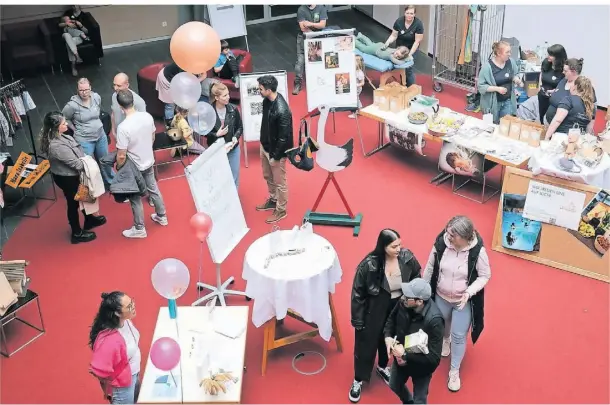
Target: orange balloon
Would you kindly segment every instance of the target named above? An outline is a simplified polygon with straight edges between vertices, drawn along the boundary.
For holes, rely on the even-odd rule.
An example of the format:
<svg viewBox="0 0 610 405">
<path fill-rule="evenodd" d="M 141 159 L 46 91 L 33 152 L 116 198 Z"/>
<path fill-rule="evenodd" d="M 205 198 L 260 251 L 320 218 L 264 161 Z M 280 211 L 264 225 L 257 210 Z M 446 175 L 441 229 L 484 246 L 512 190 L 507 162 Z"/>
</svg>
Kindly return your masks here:
<svg viewBox="0 0 610 405">
<path fill-rule="evenodd" d="M 173 61 L 182 69 L 187 72 L 194 74 L 205 73 L 215 65 L 221 53 L 220 40 L 218 35 L 212 27 L 202 22 L 192 21 L 182 25 L 173 33 L 170 43 L 170 51 Z"/>
</svg>

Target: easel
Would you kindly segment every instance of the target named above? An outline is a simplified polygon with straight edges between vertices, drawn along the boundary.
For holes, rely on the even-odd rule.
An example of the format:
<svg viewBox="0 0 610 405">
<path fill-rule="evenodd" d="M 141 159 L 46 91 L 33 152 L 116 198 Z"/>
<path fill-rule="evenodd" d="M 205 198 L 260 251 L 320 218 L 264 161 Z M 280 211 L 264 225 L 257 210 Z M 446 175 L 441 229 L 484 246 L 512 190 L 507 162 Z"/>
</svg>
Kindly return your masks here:
<svg viewBox="0 0 610 405">
<path fill-rule="evenodd" d="M 278 323 L 283 323 L 283 319 L 279 320 L 275 317 L 265 323 L 264 328 L 263 356 L 262 357 L 262 375 L 264 376 L 266 372 L 267 362 L 269 352 L 279 348 L 305 340 L 314 338 L 319 335 L 319 330 L 316 324 L 305 321 L 302 316 L 294 311 L 289 309 L 286 315 L 314 328 L 313 330 L 292 335 L 276 339 L 276 329 Z M 329 302 L 332 320 L 332 335 L 335 339 L 338 352 L 343 352 L 341 335 L 339 330 L 336 313 L 331 293 L 329 293 Z"/>
<path fill-rule="evenodd" d="M 329 172 L 326 180 L 313 206 L 312 210 L 308 210 L 305 214 L 303 221 L 308 222 L 312 224 L 334 226 L 342 226 L 353 227 L 353 236 L 358 236 L 359 234 L 363 215 L 361 214 L 354 215 L 335 177 L 333 172 Z M 347 214 L 326 213 L 316 212 L 316 211 L 327 188 L 331 181 L 332 181 L 347 211 Z"/>
</svg>

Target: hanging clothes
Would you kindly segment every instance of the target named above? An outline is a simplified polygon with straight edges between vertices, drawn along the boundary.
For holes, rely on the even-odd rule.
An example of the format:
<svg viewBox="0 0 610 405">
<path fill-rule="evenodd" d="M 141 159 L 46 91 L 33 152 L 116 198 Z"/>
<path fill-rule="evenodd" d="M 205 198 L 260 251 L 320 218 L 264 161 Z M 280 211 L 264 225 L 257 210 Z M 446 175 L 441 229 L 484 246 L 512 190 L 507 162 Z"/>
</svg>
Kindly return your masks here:
<svg viewBox="0 0 610 405">
<path fill-rule="evenodd" d="M 468 10 L 464 17 L 464 22 L 463 26 L 462 39 L 458 61 L 458 65 L 462 65 L 466 63 L 472 63 L 472 55 L 473 33 L 475 26 L 476 19 L 475 18 L 478 11 L 478 5 L 465 6 L 469 9 Z M 485 52 L 482 49 L 481 52 Z"/>
</svg>

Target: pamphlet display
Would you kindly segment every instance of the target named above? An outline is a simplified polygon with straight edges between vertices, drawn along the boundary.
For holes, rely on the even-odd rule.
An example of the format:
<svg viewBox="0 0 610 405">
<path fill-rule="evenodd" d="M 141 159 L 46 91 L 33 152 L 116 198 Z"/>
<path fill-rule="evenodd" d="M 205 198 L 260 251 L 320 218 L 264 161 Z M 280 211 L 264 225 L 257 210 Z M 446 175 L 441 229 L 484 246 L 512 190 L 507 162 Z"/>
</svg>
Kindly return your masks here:
<svg viewBox="0 0 610 405">
<path fill-rule="evenodd" d="M 282 94 L 287 103 L 289 103 L 287 80 L 287 75 L 286 71 L 271 71 L 273 72 L 244 73 L 240 74 L 240 100 L 243 129 L 243 138 L 245 142 L 252 142 L 260 140 L 262 117 L 263 98 L 260 94 L 257 79 L 262 76 L 269 75 L 274 76 L 278 81 L 278 93 Z"/>
<path fill-rule="evenodd" d="M 321 105 L 325 105 L 331 108 L 343 107 L 348 108 L 357 108 L 356 66 L 354 48 L 354 30 L 331 30 L 305 33 L 306 37 L 304 46 L 305 52 L 305 66 L 308 112 L 312 111 Z"/>
</svg>

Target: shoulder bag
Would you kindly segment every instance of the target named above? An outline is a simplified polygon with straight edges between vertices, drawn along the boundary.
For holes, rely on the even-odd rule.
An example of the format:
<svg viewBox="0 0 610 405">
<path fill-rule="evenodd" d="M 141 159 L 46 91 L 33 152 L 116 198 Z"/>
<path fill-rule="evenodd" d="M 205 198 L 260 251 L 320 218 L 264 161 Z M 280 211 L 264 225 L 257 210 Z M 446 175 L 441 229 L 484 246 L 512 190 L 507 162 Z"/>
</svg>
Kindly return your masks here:
<svg viewBox="0 0 610 405">
<path fill-rule="evenodd" d="M 308 124 L 306 120 L 302 118 L 299 131 L 299 146 L 286 151 L 287 156 L 292 165 L 301 170 L 307 171 L 311 171 L 314 166 L 313 152 L 316 152 L 319 148 L 316 142 L 310 138 L 308 130 Z"/>
</svg>

